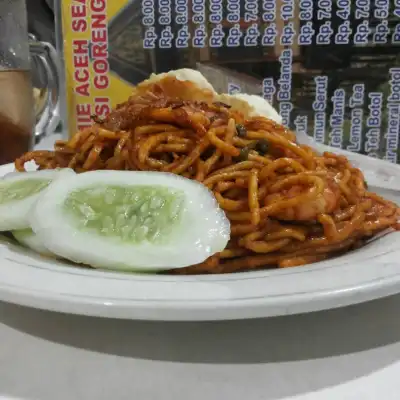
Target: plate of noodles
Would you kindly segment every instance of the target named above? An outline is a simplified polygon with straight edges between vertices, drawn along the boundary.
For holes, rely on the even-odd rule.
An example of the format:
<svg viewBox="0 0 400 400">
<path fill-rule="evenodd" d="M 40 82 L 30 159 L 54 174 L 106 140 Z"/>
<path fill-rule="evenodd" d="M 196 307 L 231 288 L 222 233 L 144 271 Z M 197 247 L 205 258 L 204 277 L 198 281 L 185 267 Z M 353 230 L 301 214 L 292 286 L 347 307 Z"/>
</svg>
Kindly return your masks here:
<svg viewBox="0 0 400 400">
<path fill-rule="evenodd" d="M 56 142 L 53 151 L 29 151 L 10 165 L 0 167 L 0 226 L 4 238 L 0 241 L 0 300 L 55 311 L 105 317 L 158 320 L 214 320 L 264 317 L 322 310 L 368 301 L 400 292 L 400 248 L 396 243 L 399 238 L 400 168 L 390 163 L 313 144 L 282 126 L 280 117 L 266 101 L 256 96 L 218 94 L 198 71 L 179 70 L 151 77 L 134 88 L 131 97 L 106 116 L 93 116 L 93 126 L 79 132 L 69 140 Z"/>
</svg>

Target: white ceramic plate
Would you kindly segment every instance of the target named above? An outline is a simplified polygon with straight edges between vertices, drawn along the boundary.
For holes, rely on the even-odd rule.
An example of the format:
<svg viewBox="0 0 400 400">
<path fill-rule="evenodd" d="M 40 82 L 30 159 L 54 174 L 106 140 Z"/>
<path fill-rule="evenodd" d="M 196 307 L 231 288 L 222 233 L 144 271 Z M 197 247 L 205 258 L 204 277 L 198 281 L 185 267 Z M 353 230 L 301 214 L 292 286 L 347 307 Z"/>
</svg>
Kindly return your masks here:
<svg viewBox="0 0 400 400">
<path fill-rule="evenodd" d="M 177 276 L 133 275 L 80 268 L 67 263 L 44 258 L 4 240 L 0 242 L 0 300 L 33 307 L 69 313 L 118 318 L 158 320 L 213 320 L 238 319 L 292 314 L 334 308 L 387 296 L 400 292 L 400 233 L 396 232 L 374 241 L 361 249 L 340 257 L 304 267 L 212 276 Z M 352 155 L 352 161 L 363 167 L 370 185 L 383 188 L 384 195 L 400 202 L 400 167 L 391 164 L 357 155 Z M 13 170 L 11 165 L 0 167 L 0 175 Z"/>
</svg>

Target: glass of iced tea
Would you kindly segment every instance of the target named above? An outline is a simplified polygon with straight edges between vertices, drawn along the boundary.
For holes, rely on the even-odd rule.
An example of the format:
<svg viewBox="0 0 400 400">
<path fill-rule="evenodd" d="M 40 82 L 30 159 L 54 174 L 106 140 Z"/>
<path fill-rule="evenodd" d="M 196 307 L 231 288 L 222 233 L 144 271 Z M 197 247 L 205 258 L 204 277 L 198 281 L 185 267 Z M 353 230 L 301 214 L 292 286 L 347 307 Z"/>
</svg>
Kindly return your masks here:
<svg viewBox="0 0 400 400">
<path fill-rule="evenodd" d="M 54 117 L 57 112 L 58 102 L 53 89 L 58 84 L 54 64 L 54 53 L 51 58 L 46 52 L 48 46 L 28 36 L 26 7 L 25 0 L 0 0 L 0 164 L 12 162 L 18 157 L 32 148 L 35 141 L 35 136 L 43 133 L 49 124 L 54 124 Z M 40 64 L 50 86 L 46 88 L 48 94 L 45 99 L 45 105 L 39 117 L 35 112 L 34 96 L 31 73 L 32 64 Z M 31 62 L 34 57 L 37 63 Z"/>
</svg>

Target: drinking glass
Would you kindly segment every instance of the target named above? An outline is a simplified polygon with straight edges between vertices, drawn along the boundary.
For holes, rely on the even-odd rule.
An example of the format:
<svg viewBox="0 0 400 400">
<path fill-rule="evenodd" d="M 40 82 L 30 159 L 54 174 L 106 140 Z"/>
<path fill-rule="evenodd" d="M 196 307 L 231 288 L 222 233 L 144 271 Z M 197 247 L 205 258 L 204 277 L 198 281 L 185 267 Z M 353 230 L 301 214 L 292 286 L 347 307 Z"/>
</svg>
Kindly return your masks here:
<svg viewBox="0 0 400 400">
<path fill-rule="evenodd" d="M 54 49 L 50 44 L 38 41 L 33 36 L 28 34 L 26 9 L 25 0 L 0 0 L 0 164 L 12 162 L 18 157 L 31 149 L 38 138 L 53 131 L 59 119 L 58 104 L 58 74 L 57 55 Z M 32 83 L 32 73 L 40 77 L 39 81 L 44 82 L 41 88 L 34 90 Z M 40 103 L 41 107 L 35 110 L 35 106 Z M 37 102 L 34 101 L 34 92 L 36 97 Z"/>
</svg>

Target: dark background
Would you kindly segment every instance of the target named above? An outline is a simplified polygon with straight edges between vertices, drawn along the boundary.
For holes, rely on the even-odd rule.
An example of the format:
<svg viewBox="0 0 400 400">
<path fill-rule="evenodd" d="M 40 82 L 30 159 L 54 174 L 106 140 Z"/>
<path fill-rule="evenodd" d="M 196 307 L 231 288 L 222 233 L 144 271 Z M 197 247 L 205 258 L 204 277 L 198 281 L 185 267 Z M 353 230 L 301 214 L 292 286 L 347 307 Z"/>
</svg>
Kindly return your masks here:
<svg viewBox="0 0 400 400">
<path fill-rule="evenodd" d="M 28 24 L 29 32 L 33 34 L 40 40 L 49 42 L 55 45 L 55 29 L 53 9 L 53 0 L 26 0 L 28 13 Z"/>
</svg>

